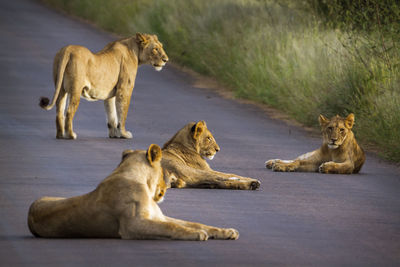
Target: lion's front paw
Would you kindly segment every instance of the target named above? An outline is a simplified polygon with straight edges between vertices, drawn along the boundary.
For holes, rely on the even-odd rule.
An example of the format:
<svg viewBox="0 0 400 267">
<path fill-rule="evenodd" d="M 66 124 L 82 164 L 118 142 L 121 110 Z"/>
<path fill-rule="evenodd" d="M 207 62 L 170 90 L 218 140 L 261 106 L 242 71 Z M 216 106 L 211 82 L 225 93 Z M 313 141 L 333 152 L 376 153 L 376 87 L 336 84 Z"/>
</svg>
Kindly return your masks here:
<svg viewBox="0 0 400 267">
<path fill-rule="evenodd" d="M 121 131 L 121 136 L 120 136 L 121 138 L 130 139 L 133 137 L 132 133 L 129 131 Z"/>
<path fill-rule="evenodd" d="M 266 161 L 265 164 L 267 169 L 272 169 L 278 159 L 273 159 Z"/>
<path fill-rule="evenodd" d="M 186 182 L 185 182 L 181 179 L 177 179 L 173 181 L 171 181 L 170 185 L 171 183 L 171 188 L 182 188 L 186 186 Z"/>
<path fill-rule="evenodd" d="M 328 162 L 322 163 L 319 167 L 319 172 L 322 173 L 334 173 L 338 172 L 335 170 L 337 169 L 336 167 L 336 163 L 335 163 L 331 161 L 332 162 Z"/>
<path fill-rule="evenodd" d="M 74 132 L 70 132 L 72 133 L 66 133 L 64 137 L 66 139 L 70 139 L 74 140 L 77 139 L 77 134 Z"/>
<path fill-rule="evenodd" d="M 109 138 L 120 138 L 120 134 L 119 130 L 115 127 L 114 127 L 110 124 L 108 124 L 109 132 Z"/>
<path fill-rule="evenodd" d="M 200 241 L 204 241 L 208 240 L 208 235 L 206 231 L 202 230 L 201 229 L 198 233 L 197 231 L 198 236 L 197 236 L 196 240 Z"/>
<path fill-rule="evenodd" d="M 237 240 L 239 237 L 239 233 L 236 229 L 230 228 L 224 230 L 225 234 L 225 239 L 233 240 Z"/>
<path fill-rule="evenodd" d="M 251 182 L 250 185 L 249 190 L 255 190 L 259 188 L 261 184 L 260 181 L 256 180 L 255 180 Z"/>
</svg>

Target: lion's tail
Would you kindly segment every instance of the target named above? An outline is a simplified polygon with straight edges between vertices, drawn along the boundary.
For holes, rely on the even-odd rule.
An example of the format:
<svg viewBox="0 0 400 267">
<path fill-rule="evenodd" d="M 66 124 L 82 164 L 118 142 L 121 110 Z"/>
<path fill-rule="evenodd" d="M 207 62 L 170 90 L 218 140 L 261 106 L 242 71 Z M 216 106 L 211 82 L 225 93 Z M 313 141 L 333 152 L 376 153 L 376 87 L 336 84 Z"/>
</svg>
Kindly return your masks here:
<svg viewBox="0 0 400 267">
<path fill-rule="evenodd" d="M 70 53 L 68 47 L 64 47 L 64 48 L 60 50 L 57 54 L 55 58 L 53 70 L 54 70 L 55 92 L 52 100 L 50 104 L 50 99 L 46 97 L 41 97 L 40 99 L 39 106 L 44 109 L 49 110 L 53 108 L 56 102 L 60 92 L 63 81 L 65 69 L 70 57 Z"/>
</svg>

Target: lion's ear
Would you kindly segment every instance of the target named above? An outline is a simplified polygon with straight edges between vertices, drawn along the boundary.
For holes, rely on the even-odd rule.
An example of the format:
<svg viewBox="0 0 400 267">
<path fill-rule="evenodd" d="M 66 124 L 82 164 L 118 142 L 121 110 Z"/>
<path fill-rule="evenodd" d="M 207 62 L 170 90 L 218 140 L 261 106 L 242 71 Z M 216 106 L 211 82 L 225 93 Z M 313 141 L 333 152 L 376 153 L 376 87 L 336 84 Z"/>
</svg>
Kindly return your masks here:
<svg viewBox="0 0 400 267">
<path fill-rule="evenodd" d="M 151 165 L 153 166 L 153 164 L 160 161 L 162 157 L 162 153 L 161 149 L 158 145 L 154 144 L 151 144 L 148 149 L 146 153 L 146 157 L 150 164 Z"/>
<path fill-rule="evenodd" d="M 129 149 L 125 150 L 122 152 L 122 160 L 126 158 L 125 157 L 129 154 L 133 152 L 133 150 Z"/>
<path fill-rule="evenodd" d="M 196 123 L 192 128 L 193 138 L 197 140 L 200 136 L 206 129 L 207 127 L 205 121 L 200 121 Z"/>
<path fill-rule="evenodd" d="M 140 45 L 141 44 L 143 46 L 147 44 L 148 43 L 148 39 L 144 34 L 140 33 L 136 33 L 136 38 Z"/>
<path fill-rule="evenodd" d="M 328 119 L 321 114 L 319 116 L 319 122 L 320 126 L 323 126 L 329 123 L 329 119 Z"/>
<path fill-rule="evenodd" d="M 348 129 L 351 129 L 353 127 L 355 118 L 353 113 L 352 113 L 348 115 L 345 120 L 345 124 Z"/>
</svg>

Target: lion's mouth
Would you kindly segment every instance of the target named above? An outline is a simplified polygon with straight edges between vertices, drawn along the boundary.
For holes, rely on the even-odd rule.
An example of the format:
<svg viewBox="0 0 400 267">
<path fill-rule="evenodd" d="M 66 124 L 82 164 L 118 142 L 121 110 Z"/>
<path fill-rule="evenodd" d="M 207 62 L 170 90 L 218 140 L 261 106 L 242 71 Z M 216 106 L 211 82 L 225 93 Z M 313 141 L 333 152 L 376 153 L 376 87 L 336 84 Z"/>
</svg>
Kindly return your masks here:
<svg viewBox="0 0 400 267">
<path fill-rule="evenodd" d="M 165 65 L 165 63 L 161 63 L 163 64 L 153 64 L 153 68 L 154 67 L 156 71 L 161 71 L 162 69 Z"/>
<path fill-rule="evenodd" d="M 162 66 L 158 65 L 153 65 L 154 69 L 157 71 L 161 71 L 162 70 Z"/>
<path fill-rule="evenodd" d="M 336 149 L 340 146 L 334 143 L 330 143 L 329 145 L 328 143 L 328 148 L 331 149 Z"/>
<path fill-rule="evenodd" d="M 209 160 L 213 160 L 213 159 L 215 155 L 216 154 L 207 154 L 206 156 Z"/>
</svg>

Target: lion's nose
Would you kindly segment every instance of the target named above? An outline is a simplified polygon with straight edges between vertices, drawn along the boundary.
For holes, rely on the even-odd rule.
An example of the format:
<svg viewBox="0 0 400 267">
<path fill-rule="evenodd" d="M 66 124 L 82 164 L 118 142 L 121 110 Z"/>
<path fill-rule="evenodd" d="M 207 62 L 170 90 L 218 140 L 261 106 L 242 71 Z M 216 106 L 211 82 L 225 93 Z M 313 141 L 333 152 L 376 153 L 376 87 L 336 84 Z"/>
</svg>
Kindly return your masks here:
<svg viewBox="0 0 400 267">
<path fill-rule="evenodd" d="M 337 140 L 337 138 L 331 138 L 331 142 L 336 142 Z"/>
<path fill-rule="evenodd" d="M 218 147 L 214 149 L 217 151 L 215 152 L 219 152 L 220 150 L 220 148 Z"/>
<path fill-rule="evenodd" d="M 166 63 L 168 60 L 168 58 L 163 58 L 162 61 Z"/>
</svg>

